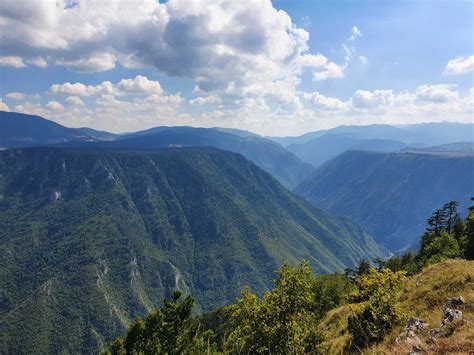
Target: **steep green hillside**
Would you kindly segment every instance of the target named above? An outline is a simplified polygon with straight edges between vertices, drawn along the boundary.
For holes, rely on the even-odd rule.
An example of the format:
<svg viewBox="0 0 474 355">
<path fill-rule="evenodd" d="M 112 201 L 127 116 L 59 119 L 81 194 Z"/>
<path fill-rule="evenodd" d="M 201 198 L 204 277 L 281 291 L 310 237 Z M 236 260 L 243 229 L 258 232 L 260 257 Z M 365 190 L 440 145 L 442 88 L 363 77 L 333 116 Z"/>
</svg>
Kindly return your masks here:
<svg viewBox="0 0 474 355">
<path fill-rule="evenodd" d="M 275 271 L 284 260 L 295 262 L 305 257 L 318 272 L 330 272 L 353 266 L 361 259 L 382 256 L 371 237 L 350 221 L 328 215 L 288 191 L 265 172 L 237 154 L 210 149 L 181 149 L 158 152 L 134 152 L 70 150 L 36 148 L 0 152 L 0 349 L 0 353 L 31 353 L 94 352 L 123 331 L 131 320 L 156 308 L 175 288 L 192 294 L 200 310 L 208 310 L 233 301 L 246 284 L 260 294 L 270 286 Z"/>
<path fill-rule="evenodd" d="M 474 195 L 474 157 L 449 157 L 435 155 L 402 153 L 376 153 L 356 151 L 349 151 L 323 165 L 308 179 L 295 189 L 297 193 L 306 198 L 316 206 L 338 214 L 349 216 L 371 233 L 377 241 L 394 251 L 410 246 L 416 248 L 425 225 L 426 217 L 436 208 L 451 200 L 460 201 L 460 211 L 465 211 L 468 206 L 470 197 Z"/>
</svg>

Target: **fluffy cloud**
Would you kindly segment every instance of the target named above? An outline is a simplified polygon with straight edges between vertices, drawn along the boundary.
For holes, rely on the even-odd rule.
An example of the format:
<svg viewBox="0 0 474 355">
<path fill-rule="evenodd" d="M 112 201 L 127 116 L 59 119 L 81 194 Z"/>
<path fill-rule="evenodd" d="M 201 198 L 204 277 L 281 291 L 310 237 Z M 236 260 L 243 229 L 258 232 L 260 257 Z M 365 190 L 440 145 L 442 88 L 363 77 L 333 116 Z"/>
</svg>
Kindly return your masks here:
<svg viewBox="0 0 474 355">
<path fill-rule="evenodd" d="M 16 68 L 21 68 L 26 67 L 25 63 L 24 63 L 22 58 L 17 56 L 0 56 L 0 66 L 6 66 Z"/>
<path fill-rule="evenodd" d="M 76 96 L 68 96 L 66 100 L 66 101 L 69 105 L 76 106 L 84 106 L 84 102 L 78 97 Z"/>
<path fill-rule="evenodd" d="M 0 98 L 0 111 L 10 111 L 10 109 L 8 105 L 3 102 L 2 98 Z"/>
<path fill-rule="evenodd" d="M 342 67 L 334 63 L 328 63 L 325 69 L 325 70 L 318 72 L 314 73 L 314 80 L 319 81 L 326 80 L 330 78 L 340 78 L 344 76 L 344 70 L 346 66 L 342 66 Z"/>
<path fill-rule="evenodd" d="M 64 106 L 60 103 L 56 101 L 50 101 L 46 106 L 46 107 L 48 110 L 57 111 L 64 111 Z"/>
<path fill-rule="evenodd" d="M 190 100 L 190 104 L 195 105 L 215 104 L 220 104 L 222 101 L 220 97 L 216 95 L 210 95 L 206 97 L 198 97 L 194 99 Z"/>
<path fill-rule="evenodd" d="M 85 85 L 82 83 L 71 83 L 67 82 L 62 84 L 53 84 L 50 88 L 50 93 L 57 94 L 65 94 L 75 96 L 87 97 L 91 96 L 100 95 L 127 96 L 125 95 L 140 95 L 145 96 L 156 95 L 160 96 L 164 94 L 164 92 L 159 81 L 150 80 L 146 76 L 138 75 L 132 79 L 122 79 L 115 85 L 109 81 L 105 81 L 97 85 Z"/>
<path fill-rule="evenodd" d="M 424 101 L 439 102 L 447 102 L 459 99 L 458 98 L 458 94 L 457 89 L 455 85 L 448 85 L 442 84 L 444 85 L 427 85 L 419 86 L 416 90 L 416 94 L 419 99 Z"/>
<path fill-rule="evenodd" d="M 8 55 L 10 65 L 23 66 L 29 63 L 40 66 L 47 66 L 45 59 L 79 72 L 94 72 L 112 69 L 119 63 L 128 68 L 152 67 L 164 74 L 194 79 L 202 91 L 237 96 L 241 98 L 251 95 L 266 95 L 285 102 L 296 100 L 286 95 L 294 96 L 303 67 L 314 71 L 316 80 L 342 77 L 345 68 L 327 60 L 322 54 L 310 54 L 307 43 L 310 35 L 303 29 L 296 26 L 286 12 L 274 8 L 270 0 L 227 1 L 223 0 L 202 0 L 193 2 L 172 0 L 166 2 L 134 0 L 126 1 L 107 0 L 91 3 L 84 0 L 75 1 L 72 7 L 70 1 L 61 0 L 27 1 L 5 0 L 0 3 L 0 12 L 3 16 L 0 22 L 0 39 L 3 54 Z M 360 36 L 360 32 L 355 26 L 352 30 L 352 36 Z M 318 60 L 306 60 L 312 56 Z"/>
<path fill-rule="evenodd" d="M 56 64 L 65 66 L 70 69 L 79 72 L 97 72 L 109 70 L 114 68 L 116 59 L 115 55 L 108 53 L 92 53 L 87 57 L 76 59 L 69 60 L 61 59 L 57 60 Z"/>
<path fill-rule="evenodd" d="M 40 95 L 30 95 L 23 97 L 23 100 L 34 100 L 21 102 L 13 108 L 17 111 L 42 116 L 72 127 L 83 126 L 91 126 L 96 128 L 117 131 L 128 131 L 151 127 L 161 124 L 187 124 L 181 121 L 184 116 L 179 112 L 183 99 L 179 93 L 173 94 L 168 94 L 164 91 L 159 82 L 149 79 L 145 76 L 139 75 L 132 79 L 123 79 L 115 83 L 105 81 L 97 85 L 86 85 L 82 83 L 73 83 L 53 84 L 48 91 Z"/>
<path fill-rule="evenodd" d="M 8 99 L 17 100 L 23 100 L 26 96 L 25 94 L 18 92 L 11 92 L 4 96 Z"/>
<path fill-rule="evenodd" d="M 118 89 L 128 93 L 141 94 L 153 94 L 162 95 L 163 91 L 159 82 L 157 81 L 150 80 L 146 77 L 141 75 L 137 75 L 134 79 L 123 79 L 117 84 Z"/>
<path fill-rule="evenodd" d="M 392 90 L 377 90 L 373 91 L 358 90 L 354 94 L 351 99 L 352 105 L 357 108 L 373 108 L 381 106 L 387 106 L 393 103 L 394 96 Z"/>
<path fill-rule="evenodd" d="M 311 103 L 313 107 L 327 111 L 340 111 L 348 109 L 348 104 L 344 102 L 337 98 L 333 98 L 325 96 L 316 91 L 311 93 L 302 92 L 300 93 L 303 99 Z"/>
<path fill-rule="evenodd" d="M 48 63 L 47 62 L 44 58 L 39 56 L 39 57 L 28 58 L 26 61 L 27 64 L 35 66 L 40 68 L 44 68 L 48 67 Z"/>
<path fill-rule="evenodd" d="M 448 75 L 457 75 L 462 74 L 473 71 L 474 69 L 474 55 L 467 57 L 460 57 L 449 61 L 446 66 L 444 71 L 443 74 Z"/>
</svg>

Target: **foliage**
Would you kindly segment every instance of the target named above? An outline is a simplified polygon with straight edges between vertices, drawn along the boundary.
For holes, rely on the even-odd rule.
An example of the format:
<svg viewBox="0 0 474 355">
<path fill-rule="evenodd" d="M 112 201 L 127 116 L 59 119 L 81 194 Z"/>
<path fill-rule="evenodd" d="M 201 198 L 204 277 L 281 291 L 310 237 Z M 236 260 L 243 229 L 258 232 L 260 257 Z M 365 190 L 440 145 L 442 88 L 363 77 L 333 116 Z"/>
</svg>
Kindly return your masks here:
<svg viewBox="0 0 474 355">
<path fill-rule="evenodd" d="M 103 355 L 142 354 L 168 354 L 170 355 L 204 353 L 208 350 L 208 341 L 210 334 L 209 332 L 202 332 L 200 323 L 192 317 L 193 299 L 188 295 L 184 300 L 180 301 L 181 295 L 181 291 L 174 291 L 171 301 L 165 300 L 164 307 L 147 316 L 145 320 L 139 318 L 132 323 L 125 337 L 120 337 L 114 341 L 110 347 Z"/>
<path fill-rule="evenodd" d="M 405 276 L 403 272 L 393 272 L 387 268 L 381 271 L 372 268 L 368 274 L 359 276 L 356 280 L 357 290 L 353 297 L 357 302 L 364 302 L 364 305 L 348 318 L 348 330 L 352 333 L 354 346 L 363 347 L 382 341 L 384 337 L 401 318 L 401 312 L 397 300 L 397 292 Z"/>
<path fill-rule="evenodd" d="M 472 206 L 469 210 L 469 214 L 466 220 L 465 231 L 466 240 L 465 243 L 465 255 L 467 259 L 474 260 L 474 206 Z M 471 198 L 471 201 L 474 201 L 474 198 Z"/>
<path fill-rule="evenodd" d="M 307 262 L 302 262 L 296 269 L 286 264 L 278 271 L 274 289 L 265 293 L 261 300 L 247 288 L 242 295 L 232 307 L 232 320 L 233 330 L 229 337 L 228 342 L 231 351 L 238 353 L 266 353 L 279 354 L 302 353 L 309 349 L 314 349 L 321 337 L 316 332 L 314 327 L 316 319 L 313 312 L 315 299 L 312 290 L 312 284 L 313 278 L 311 269 Z"/>
<path fill-rule="evenodd" d="M 347 301 L 348 296 L 352 293 L 355 287 L 353 280 L 339 273 L 327 275 L 319 275 L 314 277 L 312 291 L 314 294 L 314 302 L 313 311 L 317 320 L 324 317 L 327 312 L 332 309 L 337 307 Z"/>
</svg>

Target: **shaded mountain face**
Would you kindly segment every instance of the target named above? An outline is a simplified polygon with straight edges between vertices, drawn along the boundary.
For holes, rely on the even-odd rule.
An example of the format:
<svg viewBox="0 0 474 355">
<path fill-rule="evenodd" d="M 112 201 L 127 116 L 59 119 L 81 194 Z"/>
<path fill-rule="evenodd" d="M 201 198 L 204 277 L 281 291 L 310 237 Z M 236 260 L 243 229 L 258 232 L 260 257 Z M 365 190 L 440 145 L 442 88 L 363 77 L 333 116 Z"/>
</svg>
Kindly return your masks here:
<svg viewBox="0 0 474 355">
<path fill-rule="evenodd" d="M 420 237 L 424 230 L 427 216 L 448 201 L 455 200 L 460 203 L 460 211 L 465 211 L 469 204 L 470 197 L 474 195 L 474 157 L 460 157 L 428 154 L 392 153 L 380 153 L 357 151 L 349 151 L 324 164 L 309 178 L 294 190 L 315 205 L 328 211 L 351 217 L 374 236 L 375 240 L 393 251 L 411 247 L 417 248 Z"/>
<path fill-rule="evenodd" d="M 75 129 L 65 127 L 56 123 L 37 116 L 28 115 L 19 113 L 0 111 L 0 148 L 22 147 L 61 143 L 73 141 L 81 141 L 94 140 L 88 134 Z"/>
<path fill-rule="evenodd" d="M 363 258 L 383 256 L 372 238 L 357 225 L 345 218 L 335 217 L 313 207 L 306 201 L 290 192 L 268 174 L 238 154 L 212 149 L 179 149 L 160 152 L 130 152 L 77 150 L 45 148 L 0 151 L 0 290 L 0 353 L 25 353 L 94 352 L 122 332 L 136 316 L 144 314 L 161 305 L 162 299 L 176 289 L 192 294 L 200 310 L 209 310 L 235 300 L 246 284 L 260 294 L 270 287 L 274 272 L 285 259 L 295 263 L 304 258 L 319 272 L 341 271 L 346 267 L 353 267 Z"/>
<path fill-rule="evenodd" d="M 304 144 L 297 144 L 289 145 L 286 149 L 293 153 L 303 161 L 311 164 L 315 167 L 318 167 L 327 161 L 348 150 L 362 150 L 386 152 L 397 152 L 406 147 L 405 143 L 399 141 L 386 139 L 361 139 L 349 137 L 343 135 L 331 134 L 327 134 L 320 137 L 315 138 Z"/>
<path fill-rule="evenodd" d="M 312 166 L 303 162 L 292 153 L 286 150 L 278 144 L 255 135 L 246 135 L 240 131 L 239 135 L 228 133 L 220 129 L 181 127 L 160 127 L 146 131 L 124 136 L 119 140 L 101 145 L 103 147 L 123 149 L 138 149 L 149 150 L 173 147 L 214 147 L 242 154 L 257 165 L 268 172 L 288 188 L 293 188 L 311 174 L 314 170 Z"/>
</svg>

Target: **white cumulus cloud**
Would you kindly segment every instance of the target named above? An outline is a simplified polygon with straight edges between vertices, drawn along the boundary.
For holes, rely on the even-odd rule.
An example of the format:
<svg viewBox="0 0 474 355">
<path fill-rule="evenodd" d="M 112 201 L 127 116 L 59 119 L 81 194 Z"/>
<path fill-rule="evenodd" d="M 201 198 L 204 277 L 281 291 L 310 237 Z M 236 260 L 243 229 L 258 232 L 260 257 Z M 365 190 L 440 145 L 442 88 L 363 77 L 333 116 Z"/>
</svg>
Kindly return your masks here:
<svg viewBox="0 0 474 355">
<path fill-rule="evenodd" d="M 463 74 L 469 72 L 474 71 L 474 55 L 472 55 L 468 57 L 460 57 L 449 61 L 446 66 L 444 71 L 443 74 L 448 75 L 456 75 Z"/>
<path fill-rule="evenodd" d="M 45 67 L 48 61 L 81 72 L 96 72 L 112 69 L 119 63 L 128 68 L 151 67 L 164 74 L 192 79 L 202 91 L 212 94 L 226 94 L 243 98 L 249 95 L 271 96 L 284 102 L 295 101 L 295 93 L 303 68 L 316 72 L 316 80 L 343 77 L 343 66 L 329 61 L 321 54 L 311 54 L 308 45 L 309 33 L 296 25 L 285 11 L 274 8 L 270 0 L 250 0 L 242 1 L 208 0 L 189 1 L 171 0 L 166 2 L 135 0 L 122 1 L 108 0 L 93 3 L 85 0 L 77 0 L 74 7 L 67 0 L 23 1 L 5 0 L 0 3 L 0 39 L 3 54 L 9 58 L 8 63 L 20 67 L 29 64 Z M 360 31 L 354 26 L 352 36 L 360 36 Z M 318 60 L 307 61 L 314 55 Z"/>
<path fill-rule="evenodd" d="M 46 106 L 47 109 L 54 111 L 64 111 L 64 106 L 60 103 L 56 101 L 50 101 Z"/>
<path fill-rule="evenodd" d="M 3 101 L 1 97 L 0 99 L 0 111 L 10 111 L 10 110 L 9 106 L 5 103 Z"/>
<path fill-rule="evenodd" d="M 438 85 L 423 85 L 418 87 L 415 92 L 419 100 L 437 102 L 447 102 L 458 99 L 458 92 L 456 86 L 457 85 L 442 84 Z"/>
<path fill-rule="evenodd" d="M 22 58 L 18 56 L 0 56 L 0 66 L 6 66 L 16 68 L 21 68 L 26 67 L 25 63 L 24 63 Z"/>
<path fill-rule="evenodd" d="M 9 99 L 16 100 L 23 100 L 26 96 L 25 94 L 18 92 L 12 92 L 5 95 L 5 97 Z"/>
</svg>

